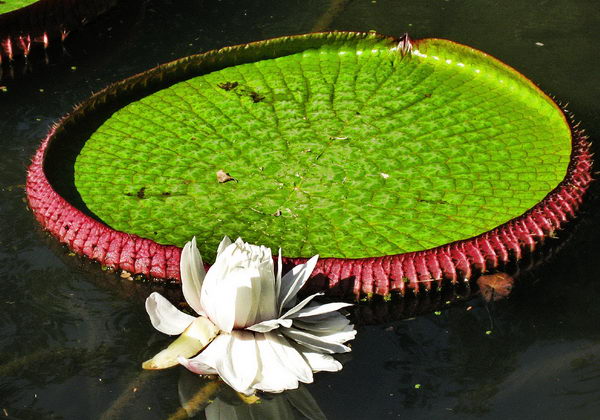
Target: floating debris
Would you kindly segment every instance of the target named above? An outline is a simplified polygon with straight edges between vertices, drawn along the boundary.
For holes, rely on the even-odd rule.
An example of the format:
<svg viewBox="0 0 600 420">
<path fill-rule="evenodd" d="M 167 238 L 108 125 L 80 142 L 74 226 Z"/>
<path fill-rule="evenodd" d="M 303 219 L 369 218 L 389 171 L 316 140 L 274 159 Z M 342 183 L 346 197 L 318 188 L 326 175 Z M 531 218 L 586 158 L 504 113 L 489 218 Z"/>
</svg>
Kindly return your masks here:
<svg viewBox="0 0 600 420">
<path fill-rule="evenodd" d="M 505 298 L 511 293 L 514 283 L 514 279 L 506 273 L 500 273 L 502 272 L 489 275 L 484 275 L 478 278 L 477 281 L 482 297 L 486 302 L 495 301 Z"/>
</svg>

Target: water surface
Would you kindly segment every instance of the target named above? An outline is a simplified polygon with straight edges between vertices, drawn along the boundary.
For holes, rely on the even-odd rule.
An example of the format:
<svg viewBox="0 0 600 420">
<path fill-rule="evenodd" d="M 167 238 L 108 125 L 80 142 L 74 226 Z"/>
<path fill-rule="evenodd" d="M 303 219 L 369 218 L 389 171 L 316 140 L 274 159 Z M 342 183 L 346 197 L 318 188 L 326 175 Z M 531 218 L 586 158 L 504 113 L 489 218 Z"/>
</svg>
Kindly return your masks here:
<svg viewBox="0 0 600 420">
<path fill-rule="evenodd" d="M 528 1 L 454 0 L 252 1 L 154 1 L 130 3 L 123 24 L 115 15 L 94 25 L 77 41 L 74 36 L 66 45 L 67 53 L 54 54 L 48 65 L 37 63 L 30 74 L 4 66 L 6 92 L 0 91 L 0 397 L 0 416 L 19 419 L 89 419 L 102 418 L 161 419 L 181 415 L 179 394 L 201 387 L 181 369 L 143 373 L 140 364 L 170 340 L 152 329 L 142 303 L 151 290 L 148 285 L 137 285 L 103 273 L 98 267 L 74 257 L 39 230 L 25 204 L 23 188 L 27 164 L 51 124 L 91 94 L 110 83 L 172 59 L 228 45 L 314 30 L 376 30 L 385 34 L 448 38 L 482 49 L 512 65 L 569 106 L 593 138 L 600 138 L 600 88 L 598 47 L 600 20 L 596 2 L 589 0 Z M 271 414 L 275 405 L 283 418 L 305 418 L 300 407 L 308 407 L 318 419 L 318 409 L 327 419 L 531 419 L 600 419 L 600 283 L 598 187 L 593 185 L 588 202 L 567 241 L 557 241 L 558 249 L 522 281 L 510 299 L 487 306 L 478 298 L 411 319 L 391 321 L 392 306 L 376 309 L 389 314 L 357 318 L 358 322 L 386 320 L 361 326 L 341 374 L 317 374 L 315 383 L 262 405 Z M 231 410 L 232 401 L 224 394 L 214 407 Z"/>
</svg>

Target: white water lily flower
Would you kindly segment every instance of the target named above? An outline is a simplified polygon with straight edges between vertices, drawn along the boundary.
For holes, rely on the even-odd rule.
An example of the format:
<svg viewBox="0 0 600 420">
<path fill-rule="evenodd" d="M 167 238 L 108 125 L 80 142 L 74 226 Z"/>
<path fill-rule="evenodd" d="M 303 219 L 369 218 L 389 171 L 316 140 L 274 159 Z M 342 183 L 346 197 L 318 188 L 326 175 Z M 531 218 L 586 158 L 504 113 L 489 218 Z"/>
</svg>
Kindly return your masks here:
<svg viewBox="0 0 600 420">
<path fill-rule="evenodd" d="M 233 243 L 226 236 L 219 246 L 215 263 L 208 272 L 204 271 L 202 260 L 194 239 L 186 244 L 181 255 L 180 266 L 183 294 L 189 305 L 200 316 L 196 317 L 181 312 L 158 293 L 151 293 L 146 302 L 146 308 L 154 327 L 163 333 L 181 336 L 167 348 L 142 365 L 146 369 L 158 369 L 173 366 L 178 362 L 191 371 L 200 374 L 217 374 L 234 389 L 248 395 L 256 391 L 275 392 L 297 388 L 300 382 L 309 383 L 313 381 L 313 371 L 338 371 L 343 367 L 330 354 L 351 351 L 344 343 L 356 336 L 355 327 L 337 310 L 352 305 L 340 302 L 320 305 L 311 302 L 319 293 L 310 296 L 298 303 L 296 296 L 314 269 L 318 256 L 294 268 L 282 277 L 282 264 L 280 251 L 276 275 L 270 248 L 245 243 L 240 238 Z"/>
</svg>

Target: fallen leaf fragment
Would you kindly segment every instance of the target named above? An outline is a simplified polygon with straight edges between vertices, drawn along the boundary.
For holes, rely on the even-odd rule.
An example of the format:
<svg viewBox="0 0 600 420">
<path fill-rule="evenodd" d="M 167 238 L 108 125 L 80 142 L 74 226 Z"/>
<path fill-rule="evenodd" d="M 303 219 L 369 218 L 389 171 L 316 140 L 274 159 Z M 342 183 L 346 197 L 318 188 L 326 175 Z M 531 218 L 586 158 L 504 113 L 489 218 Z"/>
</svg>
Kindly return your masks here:
<svg viewBox="0 0 600 420">
<path fill-rule="evenodd" d="M 495 301 L 505 298 L 511 293 L 514 283 L 514 279 L 506 273 L 496 273 L 494 274 L 480 276 L 477 281 L 482 297 L 486 302 Z"/>
<path fill-rule="evenodd" d="M 218 170 L 216 174 L 218 182 L 220 183 L 224 183 L 236 180 L 229 174 L 222 170 Z"/>
</svg>

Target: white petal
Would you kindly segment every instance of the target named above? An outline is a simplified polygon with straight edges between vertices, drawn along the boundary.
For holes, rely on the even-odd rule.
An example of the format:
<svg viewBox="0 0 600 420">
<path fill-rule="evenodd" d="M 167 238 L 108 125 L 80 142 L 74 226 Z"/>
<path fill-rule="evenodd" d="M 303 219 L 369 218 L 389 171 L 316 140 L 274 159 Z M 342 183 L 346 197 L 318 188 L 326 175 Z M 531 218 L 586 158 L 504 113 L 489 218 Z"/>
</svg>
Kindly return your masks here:
<svg viewBox="0 0 600 420">
<path fill-rule="evenodd" d="M 180 334 L 191 324 L 195 317 L 184 313 L 178 309 L 165 298 L 157 292 L 153 292 L 146 300 L 145 305 L 148 314 L 152 324 L 156 329 L 166 334 L 172 335 L 176 335 Z"/>
<path fill-rule="evenodd" d="M 279 298 L 281 294 L 282 271 L 283 267 L 282 260 L 282 256 L 281 249 L 280 247 L 278 251 L 277 268 L 275 286 L 275 295 L 277 302 L 277 310 L 279 307 Z"/>
<path fill-rule="evenodd" d="M 196 239 L 194 236 L 192 241 L 186 243 L 181 254 L 180 263 L 180 270 L 183 294 L 188 304 L 200 315 L 205 315 L 200 303 L 201 288 L 206 274 L 201 256 L 196 244 Z"/>
<path fill-rule="evenodd" d="M 335 314 L 338 315 L 326 319 L 313 321 L 313 318 L 297 318 L 293 320 L 294 327 L 305 330 L 311 333 L 316 333 L 320 332 L 330 334 L 337 332 L 342 330 L 350 324 L 350 321 L 345 317 L 340 314 Z"/>
<path fill-rule="evenodd" d="M 296 302 L 296 296 L 298 292 L 306 282 L 313 270 L 318 260 L 318 255 L 315 255 L 304 264 L 295 266 L 292 270 L 285 274 L 281 280 L 281 289 L 278 298 L 278 305 L 280 312 L 285 308 L 288 308 L 294 306 Z"/>
<path fill-rule="evenodd" d="M 201 291 L 201 304 L 207 315 L 225 332 L 231 332 L 234 327 L 243 328 L 265 319 L 258 316 L 261 311 L 268 314 L 272 313 L 274 318 L 274 282 L 272 270 L 273 264 L 271 254 L 268 248 L 245 244 L 239 239 L 222 251 L 207 274 Z M 266 291 L 266 297 L 261 297 L 263 283 L 271 289 Z M 263 276 L 268 278 L 263 281 Z"/>
<path fill-rule="evenodd" d="M 343 343 L 350 340 L 354 339 L 356 335 L 356 330 L 354 329 L 354 325 L 346 325 L 346 326 L 336 331 L 318 331 L 312 330 L 307 332 L 321 339 L 331 342 Z"/>
<path fill-rule="evenodd" d="M 297 312 L 290 315 L 289 318 L 305 318 L 332 312 L 337 311 L 342 308 L 350 306 L 353 306 L 353 304 L 341 302 L 336 302 L 320 305 L 316 305 L 301 309 Z"/>
<path fill-rule="evenodd" d="M 257 347 L 254 333 L 245 331 L 234 330 L 231 335 L 231 339 L 225 352 L 217 362 L 217 370 L 222 379 L 229 385 L 237 391 L 246 394 L 250 394 L 253 392 L 251 388 L 258 374 L 258 370 Z"/>
<path fill-rule="evenodd" d="M 258 267 L 260 275 L 260 294 L 257 298 L 259 303 L 258 310 L 256 314 L 255 322 L 272 319 L 279 315 L 277 305 L 276 281 L 274 271 L 273 261 L 270 249 L 267 249 L 261 262 Z"/>
<path fill-rule="evenodd" d="M 289 389 L 294 389 L 298 387 L 298 378 L 293 374 L 288 369 L 282 362 L 279 357 L 275 352 L 267 339 L 265 334 L 256 334 L 256 340 L 260 364 L 260 368 L 256 383 L 252 386 L 256 389 L 267 392 L 273 392 L 277 393 Z"/>
<path fill-rule="evenodd" d="M 282 333 L 291 340 L 301 344 L 317 352 L 333 354 L 334 353 L 340 353 L 349 352 L 350 348 L 340 343 L 331 341 L 326 338 L 317 336 L 313 334 L 293 328 L 291 328 L 282 330 Z"/>
<path fill-rule="evenodd" d="M 231 272 L 226 280 L 228 285 L 235 285 L 234 312 L 234 328 L 244 328 L 255 323 L 260 305 L 261 295 L 261 288 L 262 284 L 260 278 L 260 273 L 256 267 L 247 267 L 249 268 L 238 269 Z"/>
<path fill-rule="evenodd" d="M 313 299 L 318 296 L 323 295 L 323 294 L 324 293 L 320 292 L 307 297 L 305 299 L 295 306 L 287 311 L 282 317 L 283 318 L 295 318 L 294 314 L 295 314 L 306 306 Z"/>
<path fill-rule="evenodd" d="M 307 361 L 313 371 L 314 372 L 325 371 L 334 372 L 338 371 L 342 369 L 342 364 L 331 356 L 331 355 L 314 352 L 308 350 L 302 352 L 301 347 L 298 348 L 302 355 Z"/>
<path fill-rule="evenodd" d="M 182 334 L 165 349 L 158 353 L 151 359 L 142 364 L 143 369 L 162 369 L 174 366 L 178 363 L 178 356 L 190 357 L 196 354 L 209 344 L 213 339 L 217 335 L 218 331 L 213 323 L 205 317 L 197 317 Z"/>
<path fill-rule="evenodd" d="M 313 381 L 312 370 L 306 361 L 296 349 L 290 343 L 283 335 L 273 332 L 265 333 L 265 337 L 281 361 L 284 366 L 302 382 L 309 383 Z"/>
<path fill-rule="evenodd" d="M 205 277 L 201 291 L 200 303 L 202 308 L 208 317 L 216 323 L 215 320 L 216 312 L 219 307 L 220 302 L 217 300 L 220 293 L 219 285 L 217 281 L 221 270 L 217 265 L 213 265 L 208 271 Z"/>
<path fill-rule="evenodd" d="M 214 263 L 206 274 L 202 285 L 200 301 L 202 308 L 211 319 L 220 326 L 221 322 L 216 319 L 217 315 L 226 316 L 221 313 L 221 305 L 225 302 L 231 302 L 231 298 L 224 293 L 224 281 L 227 277 L 230 270 L 236 267 L 236 263 L 232 256 L 237 246 L 236 244 L 231 244 L 221 250 Z M 230 312 L 226 318 L 230 322 L 233 327 L 234 312 Z M 226 238 L 220 243 L 223 244 L 227 242 L 229 238 Z M 231 327 L 224 330 L 231 331 Z"/>
<path fill-rule="evenodd" d="M 223 331 L 229 333 L 236 327 L 241 328 L 254 323 L 258 307 L 260 288 L 253 288 L 253 282 L 259 274 L 256 270 L 246 269 L 237 269 L 228 272 L 225 279 L 221 280 L 216 287 L 210 289 L 210 293 L 203 294 L 202 299 L 202 303 L 208 317 Z M 202 292 L 209 286 L 208 279 L 211 273 L 210 269 Z"/>
<path fill-rule="evenodd" d="M 217 256 L 221 254 L 225 248 L 226 248 L 233 243 L 232 242 L 228 236 L 224 236 L 223 240 L 220 243 L 217 250 Z"/>
<path fill-rule="evenodd" d="M 226 356 L 227 348 L 231 339 L 231 335 L 227 334 L 220 334 L 201 352 L 196 357 L 189 359 L 182 357 L 178 357 L 178 362 L 183 366 L 192 372 L 199 374 L 218 374 L 216 368 L 218 360 Z"/>
<path fill-rule="evenodd" d="M 357 332 L 352 324 L 344 324 L 340 322 L 337 324 L 336 328 L 319 328 L 317 323 L 312 325 L 309 323 L 303 323 L 295 320 L 292 328 L 310 335 L 315 339 L 317 339 L 323 342 L 332 343 L 337 343 L 341 344 L 346 342 L 355 338 Z M 306 328 L 300 329 L 297 328 L 302 326 L 306 326 Z M 286 332 L 286 330 L 281 332 Z"/>
<path fill-rule="evenodd" d="M 236 303 L 237 295 L 240 290 L 234 283 L 223 283 L 220 290 L 217 291 L 214 302 L 214 313 L 207 313 L 211 319 L 219 328 L 222 332 L 230 333 L 233 329 L 235 323 L 236 307 Z"/>
<path fill-rule="evenodd" d="M 265 333 L 280 327 L 281 325 L 280 321 L 285 321 L 278 319 L 272 319 L 258 323 L 246 328 L 248 330 L 260 333 Z M 285 320 L 288 325 L 287 328 L 292 325 L 292 320 Z"/>
</svg>

